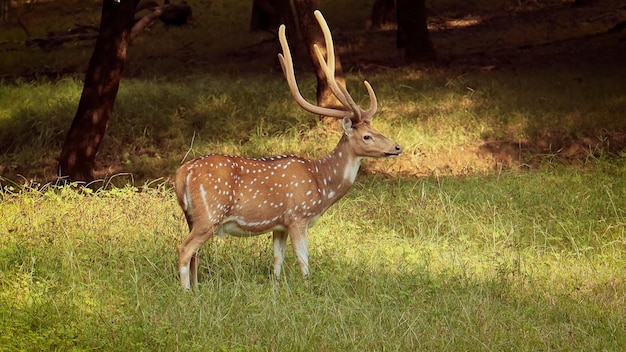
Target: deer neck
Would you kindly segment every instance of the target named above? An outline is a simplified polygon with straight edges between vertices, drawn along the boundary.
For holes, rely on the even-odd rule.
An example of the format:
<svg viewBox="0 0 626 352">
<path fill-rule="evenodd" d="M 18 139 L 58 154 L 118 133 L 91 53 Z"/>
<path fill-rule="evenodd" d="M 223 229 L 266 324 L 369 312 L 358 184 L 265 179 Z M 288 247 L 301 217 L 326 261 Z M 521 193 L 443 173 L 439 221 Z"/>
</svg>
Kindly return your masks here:
<svg viewBox="0 0 626 352">
<path fill-rule="evenodd" d="M 333 151 L 324 157 L 313 161 L 315 167 L 319 189 L 321 189 L 324 196 L 333 203 L 347 193 L 355 180 L 361 163 L 362 157 L 356 156 L 349 146 L 346 136 L 344 135 Z"/>
</svg>

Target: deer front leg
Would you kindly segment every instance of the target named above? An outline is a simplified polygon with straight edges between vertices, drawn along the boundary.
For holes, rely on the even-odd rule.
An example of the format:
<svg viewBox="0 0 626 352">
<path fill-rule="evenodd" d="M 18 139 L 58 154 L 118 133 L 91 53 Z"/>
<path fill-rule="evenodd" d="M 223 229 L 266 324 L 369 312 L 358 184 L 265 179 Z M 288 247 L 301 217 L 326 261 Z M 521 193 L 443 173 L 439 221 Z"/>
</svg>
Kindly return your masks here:
<svg viewBox="0 0 626 352">
<path fill-rule="evenodd" d="M 298 262 L 302 274 L 304 278 L 308 278 L 309 276 L 308 254 L 307 233 L 308 226 L 308 222 L 299 222 L 289 227 L 289 233 L 291 240 L 292 246 Z"/>
<path fill-rule="evenodd" d="M 288 236 L 288 232 L 284 231 L 273 231 L 273 240 L 274 262 L 274 278 L 277 282 L 279 278 L 281 273 L 281 272 L 286 250 L 286 241 Z"/>
</svg>

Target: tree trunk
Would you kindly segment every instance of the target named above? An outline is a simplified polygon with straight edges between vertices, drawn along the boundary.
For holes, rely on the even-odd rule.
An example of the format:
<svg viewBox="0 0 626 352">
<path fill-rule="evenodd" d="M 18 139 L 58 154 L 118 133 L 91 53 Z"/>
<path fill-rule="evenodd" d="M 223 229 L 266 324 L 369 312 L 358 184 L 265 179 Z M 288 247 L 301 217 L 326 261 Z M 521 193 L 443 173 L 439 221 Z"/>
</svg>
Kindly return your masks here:
<svg viewBox="0 0 626 352">
<path fill-rule="evenodd" d="M 317 44 L 321 50 L 325 58 L 326 56 L 326 48 L 322 32 L 314 15 L 314 10 L 319 9 L 319 0 L 294 0 L 295 6 L 303 39 L 307 46 L 310 59 L 316 71 L 317 83 L 317 105 L 332 108 L 344 108 L 333 94 L 326 81 L 326 77 L 322 69 L 317 60 L 317 57 L 313 46 Z M 336 63 L 335 76 L 338 83 L 345 87 L 345 81 L 340 60 L 336 53 Z"/>
<path fill-rule="evenodd" d="M 428 32 L 425 0 L 397 0 L 397 20 L 398 24 L 397 35 L 397 48 L 405 48 L 405 59 L 407 63 L 422 62 L 434 60 L 436 57 L 436 53 Z"/>
<path fill-rule="evenodd" d="M 593 3 L 597 0 L 575 0 L 574 2 L 574 6 L 577 7 L 581 7 L 593 5 Z"/>
<path fill-rule="evenodd" d="M 372 9 L 371 18 L 371 29 L 380 29 L 392 25 L 396 25 L 396 0 L 376 0 L 373 5 Z"/>
<path fill-rule="evenodd" d="M 291 0 L 253 0 L 253 4 L 250 25 L 250 31 L 267 31 L 276 32 L 280 24 L 285 24 L 288 28 L 292 29 L 296 28 L 296 24 L 291 3 Z"/>
<path fill-rule="evenodd" d="M 76 113 L 63 146 L 59 159 L 58 176 L 71 180 L 87 181 L 92 180 L 96 154 L 107 130 L 122 75 L 123 68 L 126 60 L 128 43 L 130 39 L 130 32 L 134 22 L 134 14 L 138 0 L 123 0 L 118 3 L 114 0 L 103 0 L 99 35 L 87 70 L 83 89 Z"/>
<path fill-rule="evenodd" d="M 10 2 L 12 0 L 0 0 L 0 23 L 8 21 Z"/>
</svg>

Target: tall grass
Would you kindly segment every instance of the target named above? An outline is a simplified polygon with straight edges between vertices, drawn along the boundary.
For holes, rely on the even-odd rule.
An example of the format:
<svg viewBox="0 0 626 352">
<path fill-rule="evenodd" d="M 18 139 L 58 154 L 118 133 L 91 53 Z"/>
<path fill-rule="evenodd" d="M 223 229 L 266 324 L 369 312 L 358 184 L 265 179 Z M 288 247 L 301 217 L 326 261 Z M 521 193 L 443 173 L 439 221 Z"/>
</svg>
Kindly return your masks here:
<svg viewBox="0 0 626 352">
<path fill-rule="evenodd" d="M 179 286 L 175 268 L 176 247 L 187 231 L 171 191 L 166 185 L 141 189 L 126 188 L 85 194 L 70 187 L 4 191 L 1 196 L 0 220 L 0 338 L 4 350 L 76 349 L 137 350 L 512 350 L 621 350 L 626 347 L 624 309 L 626 269 L 624 166 L 599 163 L 592 172 L 560 167 L 527 173 L 505 172 L 485 177 L 406 179 L 391 179 L 372 176 L 360 178 L 352 191 L 325 215 L 310 232 L 311 280 L 302 281 L 293 254 L 289 253 L 283 281 L 279 287 L 271 284 L 271 241 L 267 235 L 244 239 L 228 237 L 211 239 L 203 248 L 199 290 L 185 293 Z"/>
</svg>

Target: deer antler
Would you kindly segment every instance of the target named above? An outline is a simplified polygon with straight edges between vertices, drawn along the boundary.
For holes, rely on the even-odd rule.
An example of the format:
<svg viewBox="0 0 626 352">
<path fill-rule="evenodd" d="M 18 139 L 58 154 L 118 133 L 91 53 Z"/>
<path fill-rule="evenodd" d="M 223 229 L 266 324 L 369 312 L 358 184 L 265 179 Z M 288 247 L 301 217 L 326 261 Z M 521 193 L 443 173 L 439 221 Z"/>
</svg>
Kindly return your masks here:
<svg viewBox="0 0 626 352">
<path fill-rule="evenodd" d="M 323 16 L 319 10 L 315 10 L 314 14 L 320 26 L 324 36 L 327 54 L 327 59 L 325 59 L 318 46 L 314 45 L 316 54 L 321 67 L 325 74 L 330 89 L 341 104 L 349 110 L 342 110 L 326 108 L 311 104 L 303 98 L 297 86 L 292 58 L 285 33 L 285 26 L 281 25 L 279 29 L 279 38 L 284 54 L 278 54 L 280 63 L 294 99 L 303 109 L 312 113 L 330 117 L 341 118 L 348 117 L 355 122 L 362 121 L 369 122 L 377 109 L 377 102 L 375 94 L 369 82 L 365 81 L 364 82 L 370 98 L 370 107 L 365 111 L 357 105 L 344 87 L 338 84 L 335 78 L 335 62 L 334 47 L 331 32 Z"/>
</svg>

